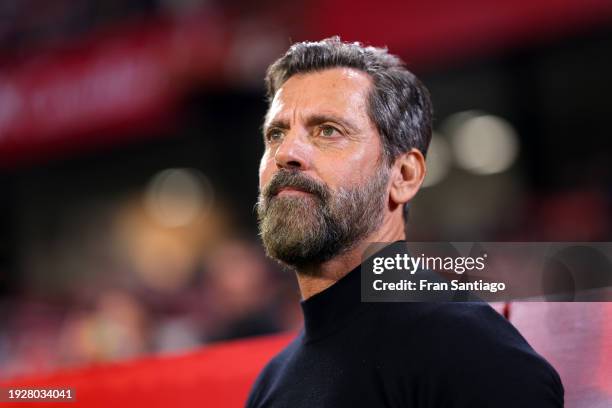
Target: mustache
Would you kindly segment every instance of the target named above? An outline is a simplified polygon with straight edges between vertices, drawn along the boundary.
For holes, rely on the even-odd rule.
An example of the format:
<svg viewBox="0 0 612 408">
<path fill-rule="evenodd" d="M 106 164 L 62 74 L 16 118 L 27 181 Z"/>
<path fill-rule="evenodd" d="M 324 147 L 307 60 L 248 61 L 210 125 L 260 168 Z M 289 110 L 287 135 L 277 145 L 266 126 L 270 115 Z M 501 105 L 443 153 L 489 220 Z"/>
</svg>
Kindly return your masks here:
<svg viewBox="0 0 612 408">
<path fill-rule="evenodd" d="M 284 170 L 282 169 L 277 172 L 263 189 L 262 194 L 267 200 L 278 194 L 281 189 L 286 188 L 292 188 L 309 193 L 317 197 L 323 201 L 325 201 L 329 198 L 330 194 L 328 187 L 324 184 L 316 181 L 297 170 Z"/>
</svg>

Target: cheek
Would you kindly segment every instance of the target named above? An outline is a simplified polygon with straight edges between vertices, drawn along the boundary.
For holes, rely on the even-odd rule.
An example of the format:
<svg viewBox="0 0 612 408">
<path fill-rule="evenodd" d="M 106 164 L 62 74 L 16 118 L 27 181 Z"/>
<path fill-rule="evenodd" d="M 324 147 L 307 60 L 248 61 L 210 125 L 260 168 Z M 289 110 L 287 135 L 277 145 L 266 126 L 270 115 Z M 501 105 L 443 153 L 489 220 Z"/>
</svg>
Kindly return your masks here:
<svg viewBox="0 0 612 408">
<path fill-rule="evenodd" d="M 341 186 L 345 187 L 358 185 L 362 185 L 370 180 L 376 168 L 377 158 L 376 154 L 370 149 L 363 147 L 364 148 L 354 149 L 346 154 L 342 154 L 341 157 L 335 156 L 330 158 L 323 163 L 319 162 L 319 167 L 331 187 Z"/>
<path fill-rule="evenodd" d="M 270 152 L 267 148 L 261 159 L 259 167 L 259 187 L 261 191 L 265 185 L 266 185 L 270 177 L 273 170 L 272 161 L 270 160 L 271 156 Z"/>
</svg>

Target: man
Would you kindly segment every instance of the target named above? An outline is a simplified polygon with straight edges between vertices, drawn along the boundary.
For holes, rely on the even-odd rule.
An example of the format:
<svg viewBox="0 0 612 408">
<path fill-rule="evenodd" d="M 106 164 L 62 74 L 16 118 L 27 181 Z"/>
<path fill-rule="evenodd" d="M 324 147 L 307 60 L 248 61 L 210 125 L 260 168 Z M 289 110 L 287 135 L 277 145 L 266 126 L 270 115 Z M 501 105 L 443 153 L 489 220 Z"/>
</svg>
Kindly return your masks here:
<svg viewBox="0 0 612 408">
<path fill-rule="evenodd" d="M 485 303 L 366 303 L 360 301 L 360 262 L 369 242 L 392 242 L 405 239 L 405 208 L 422 184 L 425 173 L 425 154 L 432 134 L 432 108 L 427 90 L 399 59 L 382 49 L 342 42 L 336 37 L 317 42 L 296 43 L 269 68 L 266 80 L 270 103 L 263 127 L 265 148 L 260 167 L 260 195 L 257 207 L 261 236 L 268 255 L 295 270 L 301 292 L 305 326 L 295 340 L 268 364 L 256 382 L 248 400 L 247 407 L 555 407 L 563 406 L 563 389 L 558 374 L 526 342 L 508 322 Z"/>
</svg>

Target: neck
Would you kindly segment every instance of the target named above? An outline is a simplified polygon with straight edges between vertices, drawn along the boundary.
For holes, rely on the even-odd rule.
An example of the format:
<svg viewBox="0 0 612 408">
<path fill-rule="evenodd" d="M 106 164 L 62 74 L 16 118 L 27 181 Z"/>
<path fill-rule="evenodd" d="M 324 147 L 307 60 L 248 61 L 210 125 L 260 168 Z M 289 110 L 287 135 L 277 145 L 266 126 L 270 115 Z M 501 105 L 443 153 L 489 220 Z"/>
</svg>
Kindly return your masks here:
<svg viewBox="0 0 612 408">
<path fill-rule="evenodd" d="M 363 255 L 370 244 L 376 242 L 393 242 L 405 239 L 405 235 L 403 222 L 394 222 L 390 219 L 385 219 L 381 227 L 366 237 L 351 249 L 323 263 L 297 271 L 297 277 L 302 299 L 305 300 L 331 286 L 359 265 L 360 265 L 363 259 Z"/>
</svg>

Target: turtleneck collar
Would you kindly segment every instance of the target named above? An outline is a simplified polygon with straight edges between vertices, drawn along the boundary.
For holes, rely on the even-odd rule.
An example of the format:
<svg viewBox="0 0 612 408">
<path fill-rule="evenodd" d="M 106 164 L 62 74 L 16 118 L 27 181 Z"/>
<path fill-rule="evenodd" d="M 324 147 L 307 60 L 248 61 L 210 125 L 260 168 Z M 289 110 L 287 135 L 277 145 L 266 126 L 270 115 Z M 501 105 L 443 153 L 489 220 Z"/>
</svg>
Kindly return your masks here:
<svg viewBox="0 0 612 408">
<path fill-rule="evenodd" d="M 344 327 L 351 320 L 362 313 L 373 304 L 361 301 L 361 263 L 331 286 L 305 300 L 301 301 L 301 305 L 304 318 L 304 339 L 306 343 L 323 338 Z M 375 253 L 369 255 L 369 259 L 387 250 L 393 251 L 393 245 L 388 244 L 378 249 Z M 393 243 L 407 242 L 404 240 L 398 240 Z"/>
<path fill-rule="evenodd" d="M 359 265 L 329 287 L 305 300 L 301 301 L 301 305 L 304 318 L 304 339 L 307 343 L 327 336 L 340 329 L 353 318 L 365 310 L 369 304 L 361 302 L 361 265 Z"/>
</svg>

